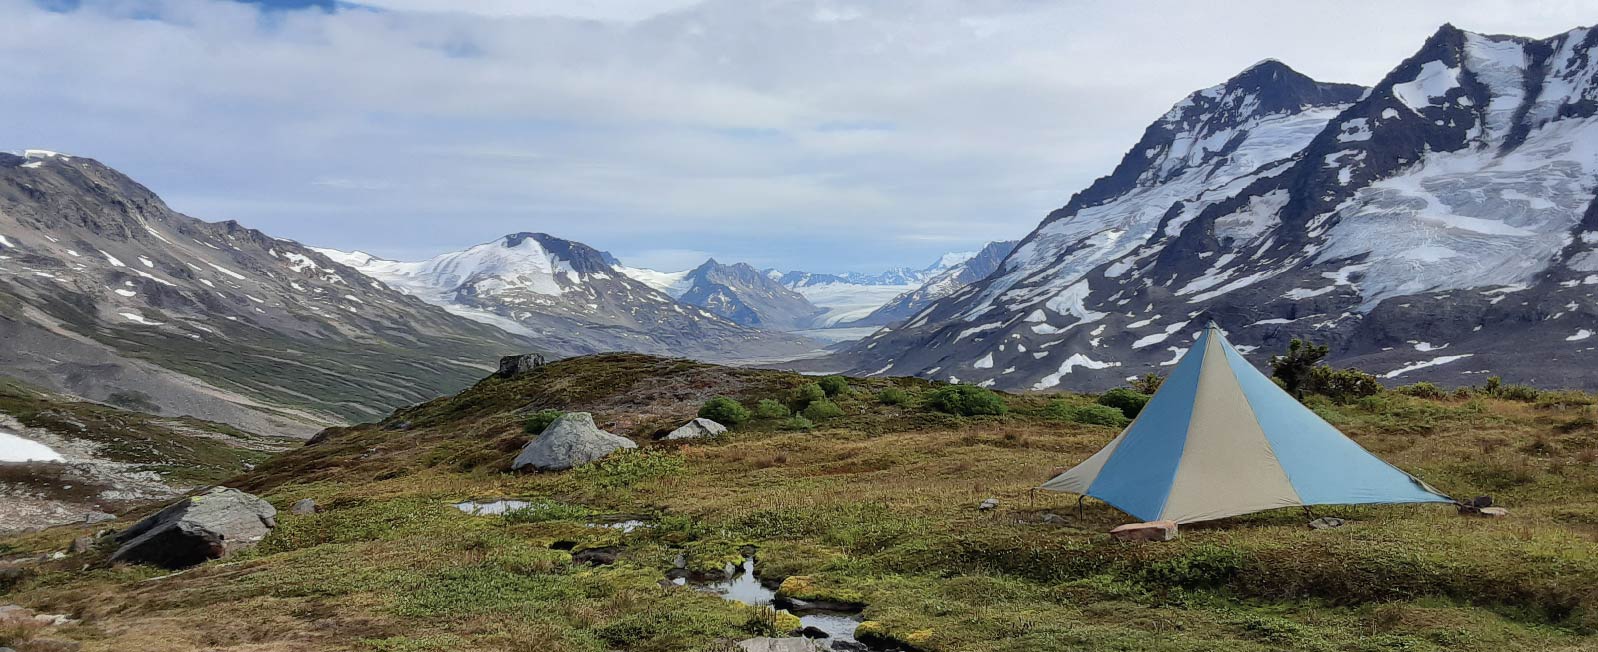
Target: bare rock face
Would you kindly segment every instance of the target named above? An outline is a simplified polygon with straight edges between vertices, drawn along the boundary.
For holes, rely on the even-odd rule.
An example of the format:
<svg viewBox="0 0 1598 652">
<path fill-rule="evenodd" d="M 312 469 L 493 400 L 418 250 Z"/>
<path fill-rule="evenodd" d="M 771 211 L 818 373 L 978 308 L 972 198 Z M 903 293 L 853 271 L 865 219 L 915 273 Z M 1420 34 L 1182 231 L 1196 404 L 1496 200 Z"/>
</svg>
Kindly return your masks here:
<svg viewBox="0 0 1598 652">
<path fill-rule="evenodd" d="M 539 437 L 525 446 L 512 464 L 512 470 L 521 470 L 529 468 L 540 471 L 556 471 L 565 470 L 593 462 L 621 449 L 637 448 L 637 444 L 629 439 L 598 429 L 593 420 L 591 414 L 583 412 L 567 412 L 549 425 Z"/>
<path fill-rule="evenodd" d="M 1173 521 L 1164 520 L 1127 524 L 1116 527 L 1110 531 L 1111 536 L 1117 540 L 1131 542 L 1168 541 L 1176 539 L 1178 535 L 1178 524 Z"/>
<path fill-rule="evenodd" d="M 276 510 L 264 500 L 236 489 L 216 487 L 202 494 L 178 501 L 115 536 L 121 546 L 111 556 L 110 560 L 152 564 L 170 568 L 183 568 L 226 556 L 234 552 L 257 545 L 276 525 Z"/>
<path fill-rule="evenodd" d="M 666 435 L 664 439 L 669 440 L 692 439 L 714 437 L 727 432 L 727 427 L 711 419 L 700 417 L 692 420 Z"/>
<path fill-rule="evenodd" d="M 521 355 L 505 356 L 500 359 L 497 375 L 503 378 L 510 378 L 535 369 L 545 364 L 544 356 L 537 354 L 525 354 Z"/>
</svg>

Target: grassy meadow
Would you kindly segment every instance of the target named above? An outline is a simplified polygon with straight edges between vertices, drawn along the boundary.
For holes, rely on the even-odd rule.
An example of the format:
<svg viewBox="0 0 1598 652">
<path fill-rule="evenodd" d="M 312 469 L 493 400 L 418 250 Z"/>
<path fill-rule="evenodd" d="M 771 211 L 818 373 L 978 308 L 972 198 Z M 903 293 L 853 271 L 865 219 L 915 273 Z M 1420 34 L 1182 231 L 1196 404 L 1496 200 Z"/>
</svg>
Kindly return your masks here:
<svg viewBox="0 0 1598 652">
<path fill-rule="evenodd" d="M 916 379 L 850 379 L 806 419 L 785 416 L 816 378 L 618 353 L 564 360 L 512 379 L 491 377 L 460 394 L 403 409 L 378 423 L 334 430 L 225 483 L 264 496 L 282 511 L 279 527 L 255 550 L 183 572 L 102 563 L 109 546 L 0 574 L 0 601 L 83 619 L 62 628 L 0 630 L 0 645 L 26 652 L 77 642 L 83 650 L 333 651 L 404 652 L 478 650 L 516 652 L 729 650 L 733 641 L 789 627 L 780 616 L 660 581 L 680 556 L 690 570 L 714 572 L 754 545 L 760 577 L 794 596 L 864 603 L 862 634 L 904 650 L 1169 650 L 1546 651 L 1598 649 L 1598 418 L 1591 395 L 1512 388 L 1454 392 L 1421 386 L 1340 402 L 1312 396 L 1311 406 L 1371 451 L 1457 498 L 1488 494 L 1511 512 L 1504 520 L 1462 517 L 1450 506 L 1319 507 L 1316 514 L 1349 519 L 1339 530 L 1310 530 L 1300 510 L 1282 510 L 1183 527 L 1179 540 L 1158 544 L 1119 544 L 1105 532 L 1131 518 L 1090 498 L 1078 517 L 1075 497 L 1030 489 L 1099 449 L 1119 431 L 1087 395 L 1001 395 L 1005 413 L 958 416 L 932 408 L 939 385 Z M 565 473 L 511 474 L 506 469 L 529 435 L 523 422 L 547 409 L 591 411 L 601 428 L 639 440 L 641 448 Z M 751 412 L 750 419 L 715 441 L 652 442 L 716 396 L 729 396 Z M 65 527 L 0 540 L 0 558 L 57 551 L 88 530 Z M 504 497 L 531 500 L 534 507 L 502 516 L 464 515 L 451 502 Z M 572 554 L 613 545 L 621 551 L 616 564 L 595 567 L 573 562 Z M 309 496 L 326 508 L 315 515 L 288 515 L 288 504 Z M 639 518 L 650 526 L 626 532 L 589 523 Z M 1000 499 L 998 510 L 976 510 L 987 497 Z"/>
</svg>

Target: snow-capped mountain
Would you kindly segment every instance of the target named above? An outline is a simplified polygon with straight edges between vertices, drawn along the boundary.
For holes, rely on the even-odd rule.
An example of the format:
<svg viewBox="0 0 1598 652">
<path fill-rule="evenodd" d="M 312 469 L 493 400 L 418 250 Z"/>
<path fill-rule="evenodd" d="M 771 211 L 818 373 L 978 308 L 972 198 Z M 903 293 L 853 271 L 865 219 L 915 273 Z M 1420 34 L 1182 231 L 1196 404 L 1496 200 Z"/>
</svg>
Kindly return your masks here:
<svg viewBox="0 0 1598 652">
<path fill-rule="evenodd" d="M 813 319 L 823 311 L 801 294 L 782 285 L 768 275 L 745 263 L 725 265 L 711 259 L 684 275 L 680 282 L 687 287 L 678 299 L 699 306 L 739 324 L 781 330 L 796 330 L 810 327 Z"/>
<path fill-rule="evenodd" d="M 633 276 L 638 271 L 625 268 L 612 256 L 584 244 L 539 233 L 519 233 L 419 262 L 390 261 L 359 253 L 319 250 L 393 287 L 459 315 L 495 325 L 533 338 L 559 355 L 614 351 L 631 351 L 729 361 L 802 354 L 814 348 L 812 342 L 793 336 L 747 327 L 691 303 L 679 300 Z"/>
<path fill-rule="evenodd" d="M 460 318 L 391 289 L 296 242 L 275 238 L 232 222 L 207 223 L 172 211 L 155 194 L 122 174 L 92 159 L 33 150 L 17 155 L 0 153 L 0 342 L 0 373 L 49 389 L 148 412 L 193 416 L 230 423 L 261 433 L 309 433 L 329 424 L 383 416 L 394 408 L 463 388 L 481 377 L 499 355 L 539 349 L 533 340 Z"/>
<path fill-rule="evenodd" d="M 992 274 L 1017 245 L 1017 241 L 991 242 L 974 255 L 952 254 L 962 259 L 930 278 L 914 290 L 900 294 L 865 317 L 847 324 L 851 326 L 884 326 L 907 319 L 928 305 Z"/>
<path fill-rule="evenodd" d="M 1273 60 L 1254 65 L 1225 83 L 1195 92 L 1155 122 L 1109 176 L 1102 177 L 1044 220 L 991 276 L 938 301 L 899 326 L 865 339 L 839 359 L 858 373 L 917 374 L 1011 388 L 1104 387 L 1175 362 L 1206 319 L 1215 319 L 1241 349 L 1262 359 L 1296 336 L 1333 345 L 1333 362 L 1378 372 L 1398 383 L 1425 380 L 1467 385 L 1494 373 L 1516 382 L 1595 387 L 1598 379 L 1586 371 L 1598 359 L 1593 291 L 1598 290 L 1598 117 L 1598 33 L 1585 27 L 1543 40 L 1474 34 L 1446 25 L 1373 88 L 1316 82 Z"/>
</svg>

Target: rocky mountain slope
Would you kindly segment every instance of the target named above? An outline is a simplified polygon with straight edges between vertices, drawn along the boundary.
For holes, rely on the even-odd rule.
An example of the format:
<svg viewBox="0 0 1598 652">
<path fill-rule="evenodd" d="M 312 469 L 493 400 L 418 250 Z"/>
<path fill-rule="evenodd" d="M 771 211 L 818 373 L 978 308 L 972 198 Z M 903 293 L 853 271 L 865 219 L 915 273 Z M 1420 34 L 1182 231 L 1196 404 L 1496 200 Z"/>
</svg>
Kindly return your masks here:
<svg viewBox="0 0 1598 652">
<path fill-rule="evenodd" d="M 897 296 L 865 317 L 847 324 L 851 326 L 884 326 L 907 319 L 928 305 L 992 274 L 1017 245 L 1017 241 L 991 242 L 975 255 L 936 274 L 915 289 Z"/>
<path fill-rule="evenodd" d="M 701 307 L 742 325 L 782 330 L 796 330 L 810 327 L 813 321 L 823 310 L 810 302 L 806 297 L 784 286 L 768 275 L 745 263 L 726 265 L 710 259 L 687 274 L 682 280 L 688 287 L 679 300 Z"/>
<path fill-rule="evenodd" d="M 813 341 L 751 327 L 676 298 L 627 274 L 614 257 L 586 245 L 540 233 L 517 233 L 460 251 L 417 262 L 388 261 L 365 254 L 320 249 L 325 254 L 410 295 L 459 315 L 495 325 L 534 339 L 547 349 L 562 355 L 611 351 L 633 351 L 725 361 L 800 355 L 814 349 Z"/>
<path fill-rule="evenodd" d="M 385 286 L 292 241 L 278 239 L 232 222 L 209 223 L 174 212 L 148 189 L 93 159 L 30 150 L 22 155 L 0 153 L 0 342 L 0 368 L 23 381 L 94 400 L 163 415 L 189 415 L 237 425 L 258 433 L 310 433 L 328 424 L 380 416 L 399 406 L 458 389 L 478 377 L 499 354 L 538 349 L 534 341 L 449 314 Z"/>
<path fill-rule="evenodd" d="M 1118 166 L 1043 220 L 993 275 L 929 306 L 900 326 L 862 341 L 835 363 L 871 374 L 916 374 L 1012 388 L 1101 387 L 1174 363 L 1206 318 L 1217 320 L 1236 343 L 1261 359 L 1297 336 L 1332 345 L 1332 363 L 1362 367 L 1398 382 L 1430 380 L 1458 386 L 1491 376 L 1548 386 L 1598 386 L 1589 369 L 1597 359 L 1598 211 L 1593 204 L 1598 168 L 1598 31 L 1582 28 L 1543 40 L 1474 34 L 1446 25 L 1371 89 L 1317 82 L 1273 60 L 1256 64 L 1225 83 L 1195 92 L 1151 125 Z"/>
</svg>

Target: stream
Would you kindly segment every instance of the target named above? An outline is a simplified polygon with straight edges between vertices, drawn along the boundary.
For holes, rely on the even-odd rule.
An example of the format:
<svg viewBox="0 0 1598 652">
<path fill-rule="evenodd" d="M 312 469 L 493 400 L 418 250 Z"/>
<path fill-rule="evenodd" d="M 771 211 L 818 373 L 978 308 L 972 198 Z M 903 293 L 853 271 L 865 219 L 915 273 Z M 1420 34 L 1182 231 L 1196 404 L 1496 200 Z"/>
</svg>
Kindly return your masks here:
<svg viewBox="0 0 1598 652">
<path fill-rule="evenodd" d="M 699 589 L 718 594 L 726 599 L 757 606 L 771 606 L 775 598 L 775 591 L 767 588 L 759 582 L 754 573 L 755 561 L 754 557 L 746 557 L 740 568 L 730 570 L 728 580 L 695 585 Z M 854 632 L 860 621 L 855 615 L 831 612 L 816 611 L 804 613 L 797 613 L 803 626 L 815 627 L 829 634 L 828 642 L 834 641 L 855 642 Z"/>
<path fill-rule="evenodd" d="M 756 560 L 753 556 L 746 556 L 740 567 L 729 563 L 726 570 L 727 579 L 707 582 L 691 582 L 692 588 L 717 595 L 728 600 L 754 606 L 772 606 L 776 599 L 775 591 L 761 584 L 754 573 Z M 813 610 L 801 612 L 790 609 L 800 620 L 802 626 L 818 628 L 829 636 L 824 643 L 839 642 L 857 644 L 854 633 L 860 621 L 858 614 Z M 534 506 L 531 501 L 508 499 L 488 501 L 465 501 L 451 505 L 464 513 L 472 515 L 500 515 Z M 585 526 L 617 529 L 626 534 L 649 524 L 636 519 L 590 522 Z M 676 585 L 690 585 L 686 571 L 678 571 L 668 575 Z"/>
</svg>

